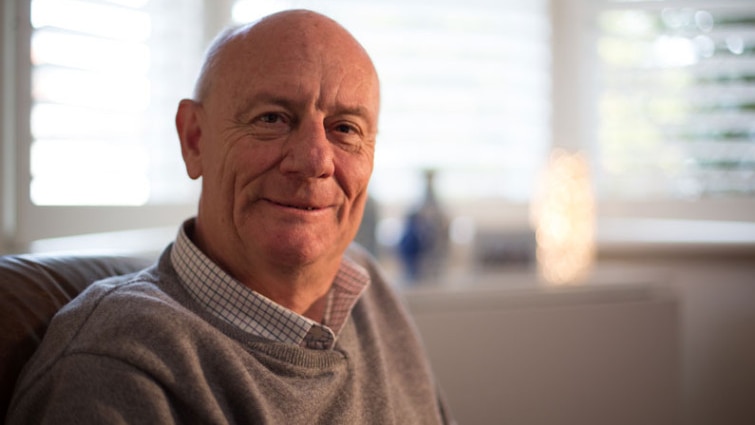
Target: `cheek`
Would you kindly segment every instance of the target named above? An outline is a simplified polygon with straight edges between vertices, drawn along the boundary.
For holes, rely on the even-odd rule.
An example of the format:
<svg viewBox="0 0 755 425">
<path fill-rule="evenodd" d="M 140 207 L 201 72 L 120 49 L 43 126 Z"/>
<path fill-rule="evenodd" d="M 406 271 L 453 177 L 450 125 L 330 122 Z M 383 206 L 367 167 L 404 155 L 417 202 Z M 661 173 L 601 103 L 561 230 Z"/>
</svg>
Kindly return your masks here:
<svg viewBox="0 0 755 425">
<path fill-rule="evenodd" d="M 348 199 L 353 201 L 359 198 L 366 197 L 366 192 L 373 168 L 372 155 L 362 155 L 355 157 L 352 155 L 345 155 L 339 159 L 341 166 L 337 167 L 338 173 L 337 178 L 341 187 L 345 193 Z"/>
<path fill-rule="evenodd" d="M 272 168 L 274 168 L 280 159 L 280 149 L 273 146 L 265 146 L 246 142 L 242 140 L 234 145 L 232 149 L 229 149 L 224 158 L 219 163 L 221 164 L 219 172 L 224 175 L 226 179 L 231 179 L 226 183 L 232 183 L 241 187 L 245 186 Z"/>
<path fill-rule="evenodd" d="M 243 143 L 238 143 L 226 149 L 213 152 L 213 156 L 208 156 L 205 166 L 206 171 L 203 177 L 202 186 L 203 197 L 206 202 L 206 209 L 214 210 L 216 214 L 228 220 L 233 220 L 229 217 L 244 211 L 249 204 L 259 193 L 258 183 L 259 177 L 264 171 L 267 161 L 266 156 L 261 152 L 245 147 Z"/>
</svg>

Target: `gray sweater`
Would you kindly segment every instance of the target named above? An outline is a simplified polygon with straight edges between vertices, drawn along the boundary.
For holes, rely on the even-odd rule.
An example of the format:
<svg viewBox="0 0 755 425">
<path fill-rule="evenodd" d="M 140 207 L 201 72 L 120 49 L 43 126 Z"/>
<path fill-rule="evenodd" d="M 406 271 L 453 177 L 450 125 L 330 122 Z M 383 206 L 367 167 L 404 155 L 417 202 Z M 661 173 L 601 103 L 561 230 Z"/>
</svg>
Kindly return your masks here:
<svg viewBox="0 0 755 425">
<path fill-rule="evenodd" d="M 418 339 L 405 311 L 374 267 L 362 254 L 351 252 L 352 259 L 368 268 L 372 282 L 354 309 L 333 350 L 312 350 L 289 344 L 276 343 L 247 334 L 206 313 L 186 294 L 169 260 L 170 246 L 155 266 L 135 275 L 104 280 L 91 286 L 55 317 L 38 351 L 27 366 L 17 386 L 7 423 L 104 424 L 130 423 L 135 424 L 179 423 L 198 424 L 433 424 L 449 422 Z"/>
</svg>

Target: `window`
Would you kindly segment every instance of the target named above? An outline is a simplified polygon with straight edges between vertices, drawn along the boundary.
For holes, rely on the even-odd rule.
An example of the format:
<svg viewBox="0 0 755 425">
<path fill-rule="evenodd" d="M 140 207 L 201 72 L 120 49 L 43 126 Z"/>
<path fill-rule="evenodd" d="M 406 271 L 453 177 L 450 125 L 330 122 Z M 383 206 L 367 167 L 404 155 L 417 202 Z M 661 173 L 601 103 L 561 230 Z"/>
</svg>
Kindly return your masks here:
<svg viewBox="0 0 755 425">
<path fill-rule="evenodd" d="M 233 16 L 237 22 L 248 22 L 272 11 L 301 6 L 321 11 L 345 23 L 366 46 L 376 62 L 383 84 L 383 115 L 373 191 L 379 200 L 407 200 L 420 195 L 422 168 L 440 169 L 439 190 L 454 198 L 499 197 L 526 202 L 548 143 L 548 25 L 545 0 L 518 6 L 481 1 L 440 3 L 431 8 L 421 2 L 327 1 L 276 1 L 261 9 L 258 2 L 242 0 L 233 4 Z M 187 187 L 176 143 L 164 143 L 176 138 L 164 123 L 169 122 L 178 99 L 190 91 L 192 73 L 174 73 L 178 31 L 160 31 L 160 26 L 179 19 L 159 15 L 159 1 L 137 0 L 100 1 L 86 0 L 33 0 L 32 5 L 32 94 L 31 199 L 35 205 L 137 205 L 178 202 L 193 194 Z"/>
<path fill-rule="evenodd" d="M 750 222 L 755 190 L 755 52 L 755 7 L 747 0 L 673 2 L 669 1 L 539 0 L 525 2 L 480 0 L 423 2 L 418 0 L 182 0 L 30 0 L 4 4 L 3 55 L 19 62 L 14 70 L 4 59 L 4 87 L 17 89 L 12 104 L 6 89 L 3 132 L 3 228 L 22 246 L 41 238 L 159 226 L 175 226 L 180 219 L 193 214 L 198 187 L 185 176 L 172 121 L 177 101 L 190 93 L 204 47 L 223 25 L 250 21 L 277 10 L 302 7 L 321 11 L 344 23 L 369 51 L 381 76 L 383 101 L 374 176 L 370 188 L 373 197 L 396 215 L 422 194 L 424 169 L 438 169 L 435 180 L 438 196 L 489 224 L 501 220 L 526 222 L 527 203 L 552 145 L 589 149 L 602 215 L 634 215 L 639 205 L 662 202 L 640 215 L 674 218 L 732 218 Z M 7 13 L 18 7 L 16 40 L 6 38 L 14 22 Z"/>
<path fill-rule="evenodd" d="M 755 42 L 755 4 L 749 1 L 668 2 L 659 1 L 616 1 L 602 3 L 595 15 L 595 22 L 598 33 L 596 47 L 598 67 L 596 112 L 599 124 L 596 129 L 597 187 L 603 199 L 629 201 L 666 200 L 746 199 L 755 196 Z"/>
<path fill-rule="evenodd" d="M 31 0 L 4 5 L 4 20 L 12 23 L 13 31 L 4 32 L 4 39 L 15 42 L 15 50 L 3 47 L 3 56 L 16 66 L 4 76 L 4 85 L 12 86 L 15 130 L 4 132 L 4 143 L 18 160 L 4 163 L 4 199 L 15 207 L 4 207 L 4 227 L 16 249 L 26 249 L 32 241 L 44 238 L 159 226 L 172 226 L 195 211 L 198 185 L 186 177 L 172 120 L 178 100 L 190 95 L 205 43 L 203 0 Z M 13 181 L 14 190 L 8 190 L 8 179 Z M 12 119 L 6 111 L 4 121 Z"/>
<path fill-rule="evenodd" d="M 19 239 L 23 244 L 39 238 L 173 224 L 192 213 L 198 189 L 185 176 L 172 123 L 176 102 L 190 92 L 204 47 L 218 29 L 232 20 L 244 23 L 277 10 L 300 7 L 321 11 L 344 23 L 370 51 L 382 79 L 383 98 L 378 150 L 371 192 L 378 202 L 403 205 L 421 196 L 424 168 L 438 169 L 437 192 L 451 200 L 482 198 L 526 203 L 549 144 L 549 25 L 547 0 L 529 2 L 443 1 L 431 5 L 417 1 L 252 1 L 86 0 L 30 0 L 29 22 L 31 91 L 28 101 L 31 140 L 18 146 L 20 189 L 28 178 L 28 193 L 19 193 Z"/>
<path fill-rule="evenodd" d="M 181 58 L 190 57 L 189 64 L 196 64 L 203 40 L 194 36 L 197 45 L 185 48 L 179 39 L 190 35 L 176 24 L 182 21 L 180 7 L 171 9 L 171 19 L 167 19 L 165 1 L 131 0 L 92 1 L 78 0 L 32 0 L 31 5 L 32 104 L 30 117 L 32 141 L 30 200 L 36 205 L 145 205 L 149 203 L 181 203 L 196 197 L 183 171 L 176 139 L 169 124 L 178 100 L 191 92 L 193 72 L 174 72 L 184 64 Z"/>
</svg>

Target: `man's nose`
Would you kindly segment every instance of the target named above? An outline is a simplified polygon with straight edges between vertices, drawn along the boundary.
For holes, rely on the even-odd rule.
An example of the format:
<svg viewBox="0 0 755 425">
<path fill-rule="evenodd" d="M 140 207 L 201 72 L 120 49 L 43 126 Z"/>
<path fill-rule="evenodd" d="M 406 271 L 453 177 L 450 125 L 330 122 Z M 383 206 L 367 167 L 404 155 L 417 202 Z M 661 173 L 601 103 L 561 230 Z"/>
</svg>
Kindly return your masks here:
<svg viewBox="0 0 755 425">
<path fill-rule="evenodd" d="M 313 122 L 303 122 L 289 138 L 284 145 L 283 158 L 280 165 L 281 171 L 285 174 L 294 174 L 304 178 L 319 178 L 331 176 L 334 171 L 334 156 L 333 145 L 328 139 L 327 132 L 322 122 Z"/>
</svg>

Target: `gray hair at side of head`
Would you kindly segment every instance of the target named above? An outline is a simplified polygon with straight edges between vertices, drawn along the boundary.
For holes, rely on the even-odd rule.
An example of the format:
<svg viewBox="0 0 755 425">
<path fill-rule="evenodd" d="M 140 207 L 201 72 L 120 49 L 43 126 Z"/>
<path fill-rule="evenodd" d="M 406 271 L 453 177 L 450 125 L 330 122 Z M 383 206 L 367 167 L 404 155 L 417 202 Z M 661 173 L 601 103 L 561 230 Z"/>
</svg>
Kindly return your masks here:
<svg viewBox="0 0 755 425">
<path fill-rule="evenodd" d="M 218 65 L 220 53 L 225 45 L 239 34 L 254 24 L 235 25 L 227 27 L 216 36 L 205 52 L 203 63 L 194 87 L 193 98 L 196 102 L 201 102 L 208 96 L 214 77 L 214 71 Z"/>
</svg>

